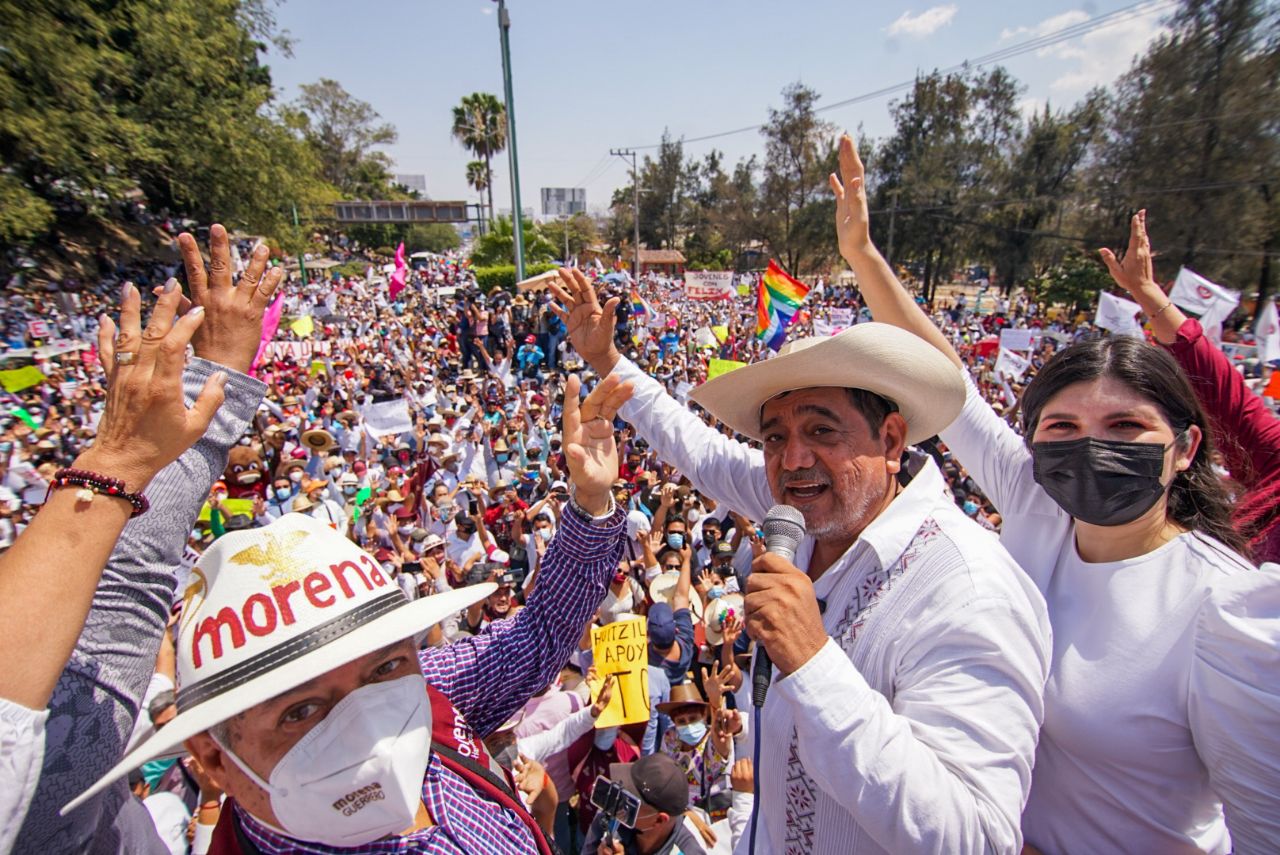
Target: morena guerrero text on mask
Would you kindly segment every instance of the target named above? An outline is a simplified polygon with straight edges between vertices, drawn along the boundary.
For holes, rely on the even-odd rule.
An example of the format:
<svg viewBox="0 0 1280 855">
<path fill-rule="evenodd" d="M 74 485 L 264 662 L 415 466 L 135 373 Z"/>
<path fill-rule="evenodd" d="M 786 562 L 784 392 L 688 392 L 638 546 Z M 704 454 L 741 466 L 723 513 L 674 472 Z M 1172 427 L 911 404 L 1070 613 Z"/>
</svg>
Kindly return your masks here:
<svg viewBox="0 0 1280 855">
<path fill-rule="evenodd" d="M 334 802 L 332 806 L 335 810 L 339 811 L 345 816 L 352 816 L 371 802 L 385 800 L 386 796 L 380 783 L 374 782 L 352 792 Z"/>
</svg>

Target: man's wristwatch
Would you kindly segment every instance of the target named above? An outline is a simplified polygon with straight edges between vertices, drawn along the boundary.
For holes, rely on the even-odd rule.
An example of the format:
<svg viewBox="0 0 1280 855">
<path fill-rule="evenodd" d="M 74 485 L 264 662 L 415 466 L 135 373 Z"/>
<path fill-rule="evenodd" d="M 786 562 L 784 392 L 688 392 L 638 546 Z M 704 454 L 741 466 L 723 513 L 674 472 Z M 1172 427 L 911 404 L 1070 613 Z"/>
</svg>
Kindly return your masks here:
<svg viewBox="0 0 1280 855">
<path fill-rule="evenodd" d="M 616 506 L 613 496 L 609 493 L 609 504 L 605 513 L 600 516 L 593 515 L 579 504 L 576 499 L 576 489 L 571 489 L 568 504 L 569 510 L 589 525 L 602 526 L 613 517 L 616 510 Z"/>
</svg>

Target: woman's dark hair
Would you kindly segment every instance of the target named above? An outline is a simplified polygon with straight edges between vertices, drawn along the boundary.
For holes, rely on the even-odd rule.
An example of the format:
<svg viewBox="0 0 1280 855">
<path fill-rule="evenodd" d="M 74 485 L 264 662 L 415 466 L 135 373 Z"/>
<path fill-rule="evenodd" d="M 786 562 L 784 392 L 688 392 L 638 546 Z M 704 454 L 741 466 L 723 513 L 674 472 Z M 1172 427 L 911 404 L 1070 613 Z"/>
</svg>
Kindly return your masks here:
<svg viewBox="0 0 1280 855">
<path fill-rule="evenodd" d="M 1209 422 L 1189 382 L 1174 359 L 1163 350 L 1132 336 L 1114 336 L 1078 342 L 1055 354 L 1026 388 L 1022 402 L 1022 424 L 1025 441 L 1030 448 L 1041 413 L 1048 402 L 1068 385 L 1105 378 L 1116 379 L 1155 405 L 1172 427 L 1180 443 L 1185 441 L 1184 433 L 1191 424 L 1200 427 L 1203 438 L 1188 469 L 1177 474 L 1170 485 L 1167 516 L 1188 530 L 1206 533 L 1235 550 L 1247 555 L 1247 545 L 1231 524 L 1231 503 L 1225 484 L 1212 467 L 1213 447 Z"/>
</svg>

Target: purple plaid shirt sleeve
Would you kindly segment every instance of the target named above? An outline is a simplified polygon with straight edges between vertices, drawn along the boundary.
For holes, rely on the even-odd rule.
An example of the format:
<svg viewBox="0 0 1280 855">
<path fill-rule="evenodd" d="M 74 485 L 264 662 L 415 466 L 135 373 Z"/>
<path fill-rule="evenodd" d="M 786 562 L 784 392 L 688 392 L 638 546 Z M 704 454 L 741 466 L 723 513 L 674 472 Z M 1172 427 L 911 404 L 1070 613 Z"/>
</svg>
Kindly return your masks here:
<svg viewBox="0 0 1280 855">
<path fill-rule="evenodd" d="M 522 707 L 529 698 L 552 681 L 577 646 L 585 626 L 603 599 L 608 579 L 613 575 L 621 554 L 626 517 L 620 508 L 604 524 L 588 524 L 572 512 L 563 514 L 560 529 L 545 553 L 537 582 L 526 607 L 513 618 L 495 622 L 477 636 L 463 638 L 443 647 L 427 649 L 421 655 L 422 670 L 428 682 L 449 698 L 478 736 L 488 735 Z"/>
</svg>

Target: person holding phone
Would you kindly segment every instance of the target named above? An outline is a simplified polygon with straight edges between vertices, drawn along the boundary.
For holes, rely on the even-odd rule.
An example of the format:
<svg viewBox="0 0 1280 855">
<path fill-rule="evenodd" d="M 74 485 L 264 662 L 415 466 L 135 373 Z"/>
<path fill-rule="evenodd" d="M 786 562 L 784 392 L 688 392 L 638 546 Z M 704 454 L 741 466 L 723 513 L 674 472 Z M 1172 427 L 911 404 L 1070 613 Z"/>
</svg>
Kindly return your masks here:
<svg viewBox="0 0 1280 855">
<path fill-rule="evenodd" d="M 704 855 L 707 851 L 702 837 L 685 822 L 689 794 L 683 773 L 671 758 L 661 753 L 643 757 L 628 766 L 619 768 L 628 770 L 626 791 L 639 797 L 640 803 L 631 826 L 613 823 L 604 806 L 592 800 L 601 809 L 588 832 L 582 851 L 594 855 L 669 855 L 674 852 L 689 855 Z M 608 787 L 601 788 L 599 778 L 595 789 L 604 794 Z"/>
</svg>

